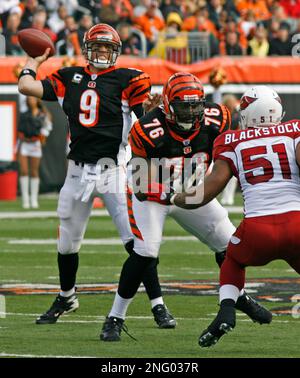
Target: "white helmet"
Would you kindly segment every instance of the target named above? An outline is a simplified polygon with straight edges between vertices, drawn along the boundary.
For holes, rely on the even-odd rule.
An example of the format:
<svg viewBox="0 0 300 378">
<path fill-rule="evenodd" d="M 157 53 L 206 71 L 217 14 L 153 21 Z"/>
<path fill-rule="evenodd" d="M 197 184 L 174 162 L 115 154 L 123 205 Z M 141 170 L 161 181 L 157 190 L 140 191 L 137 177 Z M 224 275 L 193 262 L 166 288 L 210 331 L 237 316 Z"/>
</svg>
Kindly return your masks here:
<svg viewBox="0 0 300 378">
<path fill-rule="evenodd" d="M 239 110 L 240 118 L 240 125 L 242 130 L 249 127 L 257 127 L 255 128 L 273 126 L 279 124 L 283 117 L 283 109 L 281 104 L 281 100 L 277 93 L 272 89 L 263 85 L 253 87 L 245 92 L 240 101 L 240 106 Z"/>
</svg>

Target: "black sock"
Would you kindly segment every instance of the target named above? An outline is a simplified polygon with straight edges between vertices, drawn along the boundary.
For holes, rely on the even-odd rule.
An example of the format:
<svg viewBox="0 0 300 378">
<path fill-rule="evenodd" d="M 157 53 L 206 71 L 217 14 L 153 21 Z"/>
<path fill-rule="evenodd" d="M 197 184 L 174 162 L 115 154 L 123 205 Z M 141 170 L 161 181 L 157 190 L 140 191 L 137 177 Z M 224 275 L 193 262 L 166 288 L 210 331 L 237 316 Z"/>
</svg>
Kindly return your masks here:
<svg viewBox="0 0 300 378">
<path fill-rule="evenodd" d="M 144 273 L 143 279 L 143 283 L 147 294 L 150 300 L 157 298 L 162 296 L 161 289 L 158 276 L 157 268 L 158 262 L 158 258 L 156 259 L 152 259 L 151 263 L 148 265 Z"/>
<path fill-rule="evenodd" d="M 159 260 L 158 258 L 156 259 L 152 259 L 151 263 L 148 265 L 144 273 L 143 279 L 142 281 L 145 288 L 147 294 L 150 300 L 157 298 L 162 296 L 161 289 L 158 276 L 157 268 L 158 262 L 159 264 Z M 134 241 L 132 240 L 125 244 L 125 248 L 129 254 L 132 254 L 134 245 Z"/>
<path fill-rule="evenodd" d="M 78 269 L 78 264 L 79 258 L 78 253 L 76 253 L 68 254 L 64 255 L 58 252 L 58 257 L 57 262 L 58 260 L 59 273 L 61 289 L 63 291 L 67 291 L 72 289 L 75 285 L 77 269 Z"/>
<path fill-rule="evenodd" d="M 235 301 L 232 299 L 223 299 L 220 304 L 220 307 L 235 307 Z"/>
<path fill-rule="evenodd" d="M 137 291 L 142 281 L 145 272 L 147 268 L 152 262 L 152 260 L 157 260 L 152 258 L 140 256 L 133 251 L 125 262 L 122 269 L 119 282 L 118 293 L 122 298 L 133 298 Z"/>
</svg>

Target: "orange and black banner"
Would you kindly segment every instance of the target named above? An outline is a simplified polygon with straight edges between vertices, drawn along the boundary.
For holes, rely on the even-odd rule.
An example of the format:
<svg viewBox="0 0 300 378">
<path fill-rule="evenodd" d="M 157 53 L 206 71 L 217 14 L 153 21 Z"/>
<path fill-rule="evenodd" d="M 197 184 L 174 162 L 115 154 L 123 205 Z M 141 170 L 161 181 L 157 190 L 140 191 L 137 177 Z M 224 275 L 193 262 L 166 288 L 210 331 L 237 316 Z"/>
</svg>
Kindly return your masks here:
<svg viewBox="0 0 300 378">
<path fill-rule="evenodd" d="M 190 72 L 199 78 L 204 84 L 208 83 L 209 75 L 212 69 L 219 66 L 223 68 L 226 73 L 228 83 L 237 84 L 264 83 L 300 84 L 300 59 L 292 57 L 268 57 L 264 58 L 248 57 L 217 57 L 189 65 L 180 65 L 156 58 L 148 58 L 144 59 L 132 57 L 121 57 L 118 60 L 118 67 L 133 67 L 141 70 L 150 75 L 151 79 L 152 85 L 163 85 L 172 74 L 181 71 Z M 16 78 L 13 72 L 13 68 L 19 63 L 25 63 L 27 57 L 2 57 L 0 60 L 0 84 L 16 83 Z M 51 73 L 62 67 L 63 61 L 66 57 L 52 57 L 40 66 L 39 71 L 39 78 L 44 78 Z M 84 58 L 78 58 L 78 65 L 85 65 Z"/>
</svg>

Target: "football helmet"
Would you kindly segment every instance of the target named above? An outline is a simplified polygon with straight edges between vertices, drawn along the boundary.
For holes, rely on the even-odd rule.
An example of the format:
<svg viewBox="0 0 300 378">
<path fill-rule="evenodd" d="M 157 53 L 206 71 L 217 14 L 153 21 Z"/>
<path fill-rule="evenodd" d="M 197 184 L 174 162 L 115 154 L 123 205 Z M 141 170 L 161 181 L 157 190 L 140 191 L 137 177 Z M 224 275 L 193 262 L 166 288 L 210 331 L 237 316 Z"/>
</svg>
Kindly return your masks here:
<svg viewBox="0 0 300 378">
<path fill-rule="evenodd" d="M 89 29 L 84 35 L 83 44 L 83 54 L 88 62 L 95 67 L 105 69 L 110 67 L 116 64 L 116 61 L 121 52 L 122 43 L 119 36 L 117 32 L 114 28 L 107 24 L 97 24 Z M 97 43 L 108 46 L 108 55 L 107 59 L 99 58 L 100 53 L 96 51 L 98 50 L 93 51 L 93 48 Z"/>
<path fill-rule="evenodd" d="M 255 128 L 272 126 L 276 125 L 280 123 L 284 115 L 280 97 L 274 90 L 269 87 L 262 85 L 253 87 L 245 92 L 240 101 L 239 111 L 240 119 L 240 123 L 241 129 L 245 129 L 249 127 L 255 127 Z"/>
<path fill-rule="evenodd" d="M 198 129 L 204 119 L 205 99 L 203 87 L 199 79 L 190 73 L 182 72 L 178 72 L 171 76 L 165 85 L 163 91 L 163 109 L 167 119 L 171 125 L 181 131 L 192 131 Z"/>
</svg>

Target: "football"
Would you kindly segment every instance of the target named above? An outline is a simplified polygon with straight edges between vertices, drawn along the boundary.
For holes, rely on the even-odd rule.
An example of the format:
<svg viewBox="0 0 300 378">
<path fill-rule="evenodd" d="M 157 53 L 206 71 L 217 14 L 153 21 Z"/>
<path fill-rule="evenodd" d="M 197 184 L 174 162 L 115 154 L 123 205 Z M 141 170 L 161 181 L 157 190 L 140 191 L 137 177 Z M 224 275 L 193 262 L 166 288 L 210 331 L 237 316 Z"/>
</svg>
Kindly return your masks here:
<svg viewBox="0 0 300 378">
<path fill-rule="evenodd" d="M 50 48 L 50 52 L 49 56 L 53 56 L 55 53 L 55 48 L 53 43 L 49 36 L 45 33 L 39 30 L 31 28 L 27 28 L 22 30 L 18 32 L 18 36 L 19 42 L 24 51 L 31 57 L 35 58 L 44 54 L 46 48 Z"/>
</svg>

